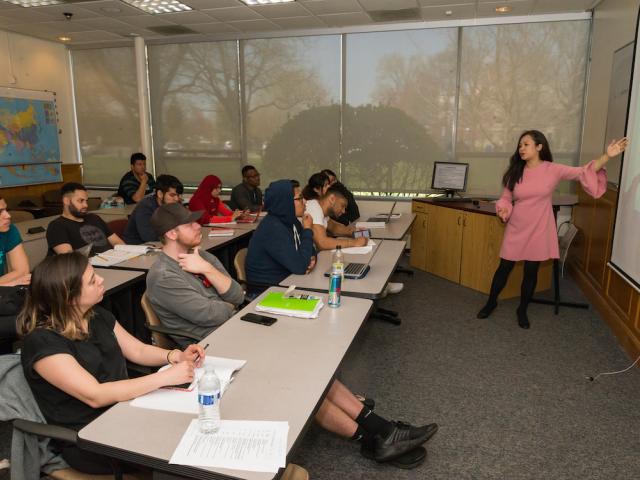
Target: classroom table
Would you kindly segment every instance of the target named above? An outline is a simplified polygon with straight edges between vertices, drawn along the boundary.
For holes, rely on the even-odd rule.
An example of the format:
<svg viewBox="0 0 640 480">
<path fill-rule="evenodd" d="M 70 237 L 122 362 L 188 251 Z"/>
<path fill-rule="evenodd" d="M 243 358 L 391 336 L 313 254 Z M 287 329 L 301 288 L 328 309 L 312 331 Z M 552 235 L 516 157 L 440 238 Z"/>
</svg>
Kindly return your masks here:
<svg viewBox="0 0 640 480">
<path fill-rule="evenodd" d="M 137 205 L 138 204 L 131 204 L 129 205 L 125 205 L 122 207 L 98 208 L 100 209 L 90 211 L 89 213 L 93 213 L 102 216 L 111 216 L 124 218 L 128 218 L 131 214 Z"/>
<path fill-rule="evenodd" d="M 246 365 L 239 371 L 222 399 L 221 414 L 223 419 L 289 421 L 287 458 L 305 432 L 332 382 L 345 355 L 372 308 L 372 301 L 356 298 L 344 298 L 340 308 L 326 307 L 326 295 L 321 294 L 325 304 L 317 319 L 304 319 L 275 315 L 277 322 L 269 327 L 243 321 L 239 318 L 246 313 L 255 311 L 255 306 L 262 298 L 263 294 L 204 339 L 200 344 L 209 345 L 208 354 L 223 357 L 247 360 Z M 275 474 L 167 464 L 169 459 L 194 415 L 131 407 L 130 402 L 120 402 L 80 431 L 78 444 L 81 448 L 150 467 L 155 470 L 182 477 L 208 479 L 229 479 L 266 480 L 274 478 Z M 282 291 L 282 288 L 274 287 L 267 291 Z"/>
<path fill-rule="evenodd" d="M 376 240 L 376 249 L 380 249 L 375 255 L 370 265 L 370 270 L 364 278 L 356 280 L 344 279 L 341 290 L 342 295 L 366 298 L 374 300 L 382 297 L 385 287 L 394 271 L 397 264 L 405 248 L 406 242 L 390 240 Z M 290 275 L 279 284 L 283 286 L 295 285 L 299 288 L 316 291 L 327 292 L 330 279 L 323 274 L 330 269 L 333 252 L 328 250 L 319 252 L 316 265 L 311 273 L 304 275 Z M 366 263 L 375 252 L 365 254 L 345 254 L 345 263 L 353 262 Z"/>
<path fill-rule="evenodd" d="M 117 270 L 99 267 L 95 267 L 94 269 L 96 273 L 104 279 L 105 296 L 113 294 L 139 281 L 144 279 L 144 272 L 131 270 Z"/>
<path fill-rule="evenodd" d="M 371 234 L 371 238 L 378 239 L 402 240 L 408 232 L 416 216 L 416 213 L 405 212 L 396 217 L 391 218 L 384 228 L 374 228 L 370 229 Z M 367 215 L 366 213 L 361 215 L 357 221 L 353 223 L 353 227 L 358 222 L 366 221 L 369 218 L 378 214 L 374 213 Z"/>
</svg>

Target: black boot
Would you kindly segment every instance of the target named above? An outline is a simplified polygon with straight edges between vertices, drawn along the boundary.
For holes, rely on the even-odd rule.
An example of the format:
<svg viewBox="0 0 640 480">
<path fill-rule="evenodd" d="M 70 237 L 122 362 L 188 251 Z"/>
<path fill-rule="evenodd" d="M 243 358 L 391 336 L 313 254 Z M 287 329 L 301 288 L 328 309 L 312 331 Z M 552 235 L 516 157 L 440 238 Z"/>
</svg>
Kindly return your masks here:
<svg viewBox="0 0 640 480">
<path fill-rule="evenodd" d="M 530 325 L 526 311 L 527 310 L 520 307 L 517 310 L 518 325 L 522 328 L 525 329 L 529 329 Z"/>
<path fill-rule="evenodd" d="M 480 319 L 484 319 L 490 316 L 490 315 L 496 307 L 497 306 L 497 302 L 489 300 L 485 305 L 477 314 L 477 318 Z"/>
</svg>

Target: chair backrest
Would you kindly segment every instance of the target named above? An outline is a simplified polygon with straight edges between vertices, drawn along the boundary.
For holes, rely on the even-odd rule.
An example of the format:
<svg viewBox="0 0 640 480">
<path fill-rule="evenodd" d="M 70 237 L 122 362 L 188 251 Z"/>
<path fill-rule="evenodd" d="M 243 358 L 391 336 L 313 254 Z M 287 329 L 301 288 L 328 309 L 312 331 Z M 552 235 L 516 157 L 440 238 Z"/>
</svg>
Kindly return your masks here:
<svg viewBox="0 0 640 480">
<path fill-rule="evenodd" d="M 246 284 L 247 282 L 245 268 L 246 259 L 248 250 L 247 248 L 241 248 L 236 254 L 234 260 L 234 265 L 236 272 L 238 281 L 241 283 Z"/>
<path fill-rule="evenodd" d="M 128 223 L 128 219 L 118 219 L 107 222 L 107 225 L 111 232 L 116 234 L 122 239 L 124 236 L 124 232 Z"/>
<path fill-rule="evenodd" d="M 142 296 L 141 301 L 141 305 L 145 315 L 147 323 L 152 326 L 159 326 L 161 323 L 156 314 L 149 300 L 146 291 Z M 151 330 L 152 342 L 155 345 L 161 348 L 167 349 L 171 349 L 175 348 L 176 344 L 170 337 L 162 333 Z"/>
<path fill-rule="evenodd" d="M 565 262 L 567 258 L 570 246 L 578 232 L 578 230 L 576 226 L 570 222 L 564 222 L 558 227 L 559 237 L 558 239 L 559 243 L 559 260 L 561 265 L 562 277 L 563 275 Z"/>
<path fill-rule="evenodd" d="M 11 219 L 12 223 L 17 223 L 34 219 L 34 215 L 31 213 L 27 211 L 19 210 L 10 210 Z"/>
<path fill-rule="evenodd" d="M 309 480 L 309 475 L 306 469 L 295 464 L 291 463 L 287 465 L 287 466 L 280 480 Z"/>
</svg>

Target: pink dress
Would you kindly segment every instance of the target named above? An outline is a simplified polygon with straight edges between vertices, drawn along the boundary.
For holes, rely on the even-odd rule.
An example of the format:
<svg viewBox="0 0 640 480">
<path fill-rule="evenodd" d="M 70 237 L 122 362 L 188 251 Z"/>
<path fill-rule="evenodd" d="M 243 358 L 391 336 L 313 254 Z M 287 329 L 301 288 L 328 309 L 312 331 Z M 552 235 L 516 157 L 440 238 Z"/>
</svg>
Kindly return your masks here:
<svg viewBox="0 0 640 480">
<path fill-rule="evenodd" d="M 501 258 L 514 261 L 526 260 L 537 261 L 559 258 L 559 247 L 555 220 L 552 207 L 552 195 L 558 183 L 562 180 L 579 180 L 587 193 L 596 198 L 602 196 L 606 190 L 607 179 L 605 170 L 594 171 L 594 161 L 582 167 L 573 167 L 546 161 L 534 168 L 525 168 L 522 180 L 516 184 L 513 192 L 505 188 L 495 208 L 507 208 L 508 217 L 500 253 Z"/>
</svg>

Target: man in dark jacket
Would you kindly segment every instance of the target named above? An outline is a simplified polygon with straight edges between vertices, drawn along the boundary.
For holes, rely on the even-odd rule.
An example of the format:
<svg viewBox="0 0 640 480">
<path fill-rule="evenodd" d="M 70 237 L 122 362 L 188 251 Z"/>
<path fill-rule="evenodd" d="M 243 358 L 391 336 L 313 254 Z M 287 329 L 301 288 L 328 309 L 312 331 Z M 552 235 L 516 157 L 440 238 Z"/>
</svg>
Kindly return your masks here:
<svg viewBox="0 0 640 480">
<path fill-rule="evenodd" d="M 303 274 L 311 270 L 315 264 L 315 254 L 313 242 L 312 221 L 311 217 L 304 213 L 305 205 L 298 181 L 280 180 L 271 183 L 265 193 L 265 208 L 268 214 L 261 222 L 254 233 L 250 242 L 245 267 L 250 294 L 259 293 L 268 286 L 277 284 L 291 274 Z M 302 224 L 297 220 L 302 217 Z"/>
</svg>

